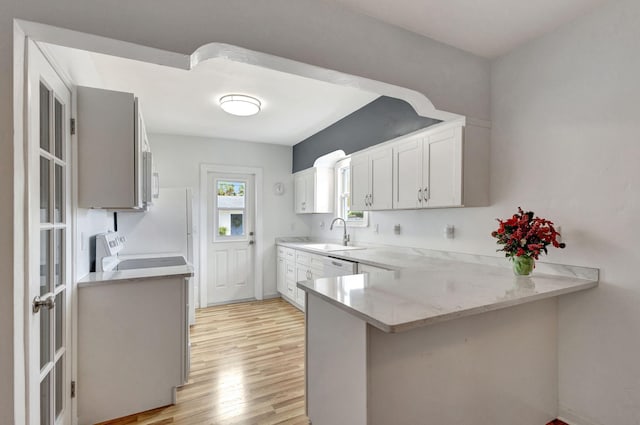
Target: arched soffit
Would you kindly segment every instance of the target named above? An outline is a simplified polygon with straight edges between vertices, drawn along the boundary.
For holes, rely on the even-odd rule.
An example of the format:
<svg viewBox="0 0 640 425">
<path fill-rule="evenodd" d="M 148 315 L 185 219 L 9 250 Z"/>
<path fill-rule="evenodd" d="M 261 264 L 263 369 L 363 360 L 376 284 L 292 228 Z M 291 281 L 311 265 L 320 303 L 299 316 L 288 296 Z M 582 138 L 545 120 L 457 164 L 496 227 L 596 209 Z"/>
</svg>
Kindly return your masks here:
<svg viewBox="0 0 640 425">
<path fill-rule="evenodd" d="M 432 102 L 423 94 L 414 90 L 362 77 L 331 70 L 285 58 L 222 43 L 209 43 L 199 47 L 192 55 L 186 55 L 95 35 L 23 20 L 15 20 L 15 24 L 20 27 L 26 36 L 34 40 L 79 49 L 189 70 L 208 60 L 222 59 L 249 64 L 339 85 L 356 88 L 385 96 L 397 98 L 405 101 L 411 105 L 419 115 L 444 121 L 450 121 L 462 118 L 460 115 L 436 109 Z"/>
</svg>

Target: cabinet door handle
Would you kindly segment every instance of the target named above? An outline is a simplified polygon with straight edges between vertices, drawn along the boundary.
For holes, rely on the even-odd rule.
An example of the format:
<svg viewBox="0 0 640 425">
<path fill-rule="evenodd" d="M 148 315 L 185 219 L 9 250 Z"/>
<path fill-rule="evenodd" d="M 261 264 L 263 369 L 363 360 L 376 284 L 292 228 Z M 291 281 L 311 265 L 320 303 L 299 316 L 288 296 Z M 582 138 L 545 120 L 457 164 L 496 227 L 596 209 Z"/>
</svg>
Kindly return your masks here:
<svg viewBox="0 0 640 425">
<path fill-rule="evenodd" d="M 419 202 L 422 202 L 423 201 L 422 190 L 420 187 L 418 190 L 418 197 L 417 197 Z"/>
<path fill-rule="evenodd" d="M 423 193 L 423 198 L 425 202 L 429 199 L 428 192 L 428 186 L 426 186 L 425 188 L 424 186 Z"/>
</svg>

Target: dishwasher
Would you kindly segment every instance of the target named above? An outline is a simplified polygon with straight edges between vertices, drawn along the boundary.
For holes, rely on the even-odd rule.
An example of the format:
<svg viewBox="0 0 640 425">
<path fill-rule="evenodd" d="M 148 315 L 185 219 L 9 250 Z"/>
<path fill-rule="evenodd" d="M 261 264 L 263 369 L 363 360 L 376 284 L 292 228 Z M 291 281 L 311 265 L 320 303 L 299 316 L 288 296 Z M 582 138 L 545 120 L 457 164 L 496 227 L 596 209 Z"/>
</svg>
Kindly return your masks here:
<svg viewBox="0 0 640 425">
<path fill-rule="evenodd" d="M 329 257 L 324 257 L 322 265 L 323 269 L 322 277 L 333 277 L 357 274 L 357 262 L 355 262 Z"/>
</svg>

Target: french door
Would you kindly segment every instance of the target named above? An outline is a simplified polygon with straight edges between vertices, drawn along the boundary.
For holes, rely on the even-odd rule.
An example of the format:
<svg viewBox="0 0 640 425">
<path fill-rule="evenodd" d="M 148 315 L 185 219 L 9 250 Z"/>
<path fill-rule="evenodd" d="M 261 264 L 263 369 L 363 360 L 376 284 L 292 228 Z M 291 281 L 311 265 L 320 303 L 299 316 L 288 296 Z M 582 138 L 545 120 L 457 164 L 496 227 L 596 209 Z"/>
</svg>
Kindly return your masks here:
<svg viewBox="0 0 640 425">
<path fill-rule="evenodd" d="M 28 384 L 28 425 L 55 425 L 71 423 L 71 349 L 71 324 L 69 311 L 71 296 L 71 238 L 70 165 L 71 160 L 70 137 L 71 92 L 45 58 L 33 40 L 27 43 L 27 100 L 28 150 L 27 159 L 28 227 L 27 231 L 28 263 L 27 270 L 29 306 L 27 310 L 28 336 L 27 362 Z"/>
</svg>

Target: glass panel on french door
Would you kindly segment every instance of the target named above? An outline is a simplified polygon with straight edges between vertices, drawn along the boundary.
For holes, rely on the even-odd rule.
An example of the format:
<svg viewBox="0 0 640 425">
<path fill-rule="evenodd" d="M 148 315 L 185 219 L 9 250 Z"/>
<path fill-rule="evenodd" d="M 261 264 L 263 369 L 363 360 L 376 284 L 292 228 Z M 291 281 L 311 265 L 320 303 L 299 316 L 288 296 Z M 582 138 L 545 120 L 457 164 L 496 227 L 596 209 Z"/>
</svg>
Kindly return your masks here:
<svg viewBox="0 0 640 425">
<path fill-rule="evenodd" d="M 62 103 L 57 99 L 55 99 L 54 104 L 54 152 L 56 157 L 60 159 L 64 159 L 64 140 L 63 136 L 64 124 L 64 109 Z"/>
<path fill-rule="evenodd" d="M 59 223 L 63 221 L 63 216 L 64 182 L 64 175 L 63 168 L 60 164 L 55 164 L 54 183 L 54 222 Z"/>
<path fill-rule="evenodd" d="M 50 242 L 51 236 L 51 230 L 41 230 L 40 233 L 40 296 L 44 295 L 51 292 L 50 262 L 51 258 L 51 246 Z"/>
<path fill-rule="evenodd" d="M 54 395 L 55 405 L 55 418 L 58 418 L 63 409 L 64 403 L 64 397 L 63 393 L 64 389 L 64 355 L 57 360 L 54 372 L 55 378 L 55 391 Z"/>
<path fill-rule="evenodd" d="M 56 295 L 55 300 L 54 315 L 55 313 L 55 353 L 57 354 L 59 350 L 63 347 L 63 335 L 64 321 L 63 321 L 65 305 L 64 304 L 64 297 L 65 291 L 63 290 Z"/>
<path fill-rule="evenodd" d="M 50 165 L 51 161 L 43 157 L 40 157 L 40 223 L 48 223 L 50 220 L 51 201 L 50 196 Z"/>
<path fill-rule="evenodd" d="M 41 382 L 40 387 L 40 425 L 51 425 L 51 375 L 49 372 Z"/>
<path fill-rule="evenodd" d="M 63 274 L 65 249 L 64 242 L 64 229 L 56 229 L 54 232 L 54 286 L 57 287 L 64 284 L 64 278 Z"/>
<path fill-rule="evenodd" d="M 39 107 L 40 113 L 40 148 L 50 153 L 50 99 L 51 91 L 42 83 L 40 83 L 40 103 Z"/>
</svg>

